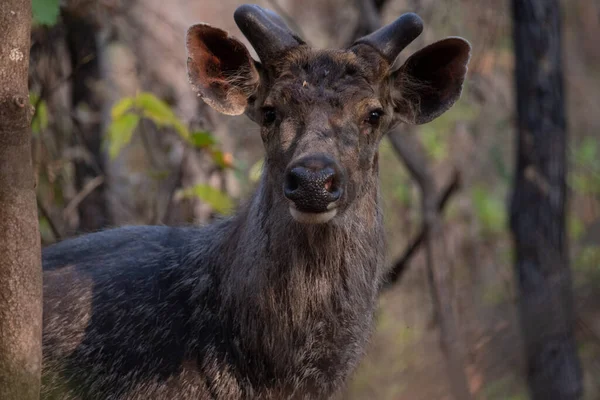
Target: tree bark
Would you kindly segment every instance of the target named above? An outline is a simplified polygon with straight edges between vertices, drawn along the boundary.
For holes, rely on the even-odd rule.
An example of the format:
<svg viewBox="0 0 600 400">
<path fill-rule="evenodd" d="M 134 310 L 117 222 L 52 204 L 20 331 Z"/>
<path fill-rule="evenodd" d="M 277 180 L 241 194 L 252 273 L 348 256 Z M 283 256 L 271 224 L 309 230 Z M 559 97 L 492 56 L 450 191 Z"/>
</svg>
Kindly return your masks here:
<svg viewBox="0 0 600 400">
<path fill-rule="evenodd" d="M 0 5 L 0 91 L 0 399 L 30 400 L 39 398 L 41 363 L 42 284 L 40 242 L 33 173 L 31 159 L 31 140 L 30 123 L 32 111 L 28 96 L 28 69 L 30 44 L 31 2 L 27 0 L 1 0 Z"/>
<path fill-rule="evenodd" d="M 558 0 L 513 0 L 513 30 L 516 57 L 517 133 L 517 154 L 516 177 L 511 206 L 511 227 L 515 249 L 515 267 L 520 289 L 519 308 L 525 346 L 529 389 L 534 400 L 563 400 L 580 399 L 583 393 L 581 371 L 573 333 L 574 313 L 565 224 L 566 197 L 567 139 L 561 58 L 560 8 Z"/>
</svg>

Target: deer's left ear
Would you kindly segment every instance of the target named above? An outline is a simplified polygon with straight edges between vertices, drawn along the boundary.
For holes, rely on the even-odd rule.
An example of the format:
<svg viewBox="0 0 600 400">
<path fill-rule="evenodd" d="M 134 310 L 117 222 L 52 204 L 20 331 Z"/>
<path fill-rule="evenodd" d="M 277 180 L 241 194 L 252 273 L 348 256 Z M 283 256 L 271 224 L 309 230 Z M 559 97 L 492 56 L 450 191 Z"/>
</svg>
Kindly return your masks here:
<svg viewBox="0 0 600 400">
<path fill-rule="evenodd" d="M 395 114 L 401 121 L 412 124 L 424 124 L 438 117 L 451 107 L 460 97 L 470 55 L 471 47 L 467 41 L 461 38 L 448 38 L 430 45 L 413 54 L 398 70 L 392 73 L 392 92 Z"/>
</svg>

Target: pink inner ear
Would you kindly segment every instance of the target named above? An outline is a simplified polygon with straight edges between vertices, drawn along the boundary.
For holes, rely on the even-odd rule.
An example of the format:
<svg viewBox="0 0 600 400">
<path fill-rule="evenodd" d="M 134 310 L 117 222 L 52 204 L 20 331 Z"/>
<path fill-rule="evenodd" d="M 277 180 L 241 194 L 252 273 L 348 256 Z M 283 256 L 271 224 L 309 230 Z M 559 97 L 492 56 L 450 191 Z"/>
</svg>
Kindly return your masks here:
<svg viewBox="0 0 600 400">
<path fill-rule="evenodd" d="M 243 112 L 247 104 L 247 98 L 257 88 L 259 77 L 250 54 L 242 43 L 231 37 L 223 30 L 206 25 L 195 25 L 188 30 L 187 38 L 188 60 L 188 72 L 190 81 L 209 105 L 221 112 L 228 114 L 239 114 Z"/>
<path fill-rule="evenodd" d="M 213 47 L 220 41 L 223 45 L 229 41 L 226 32 L 206 25 L 199 25 L 189 29 L 187 47 L 191 62 L 191 69 L 193 73 L 194 85 L 208 89 L 216 81 L 220 81 L 224 83 L 223 67 L 221 61 L 209 46 Z"/>
</svg>

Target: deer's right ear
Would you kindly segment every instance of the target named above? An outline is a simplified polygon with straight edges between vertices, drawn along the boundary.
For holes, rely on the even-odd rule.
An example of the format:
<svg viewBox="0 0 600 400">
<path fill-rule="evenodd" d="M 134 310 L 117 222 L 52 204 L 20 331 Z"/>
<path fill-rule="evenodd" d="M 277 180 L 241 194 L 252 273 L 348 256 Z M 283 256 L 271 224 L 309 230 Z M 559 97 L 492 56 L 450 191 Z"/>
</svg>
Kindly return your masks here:
<svg viewBox="0 0 600 400">
<path fill-rule="evenodd" d="M 429 45 L 413 54 L 393 75 L 394 82 L 392 91 L 395 105 L 395 111 L 400 120 L 410 124 L 423 124 L 431 121 L 447 111 L 460 97 L 470 57 L 471 47 L 467 41 L 458 37 L 451 37 Z"/>
<path fill-rule="evenodd" d="M 204 24 L 199 24 L 191 27 L 187 30 L 186 45 L 188 56 L 187 63 L 188 77 L 191 84 L 207 104 L 217 111 L 229 115 L 239 115 L 244 113 L 247 107 L 249 97 L 255 93 L 258 87 L 260 78 L 255 62 L 246 48 L 241 42 L 230 36 L 223 30 Z"/>
</svg>

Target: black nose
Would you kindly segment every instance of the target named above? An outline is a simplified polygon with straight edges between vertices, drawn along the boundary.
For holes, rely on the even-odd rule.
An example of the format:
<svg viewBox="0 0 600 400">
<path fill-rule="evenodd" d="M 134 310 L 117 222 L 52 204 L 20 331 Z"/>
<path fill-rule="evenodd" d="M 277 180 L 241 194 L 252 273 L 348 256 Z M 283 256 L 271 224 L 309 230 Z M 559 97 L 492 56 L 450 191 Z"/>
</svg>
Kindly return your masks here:
<svg viewBox="0 0 600 400">
<path fill-rule="evenodd" d="M 297 209 L 304 212 L 318 213 L 327 211 L 330 204 L 340 199 L 343 192 L 344 178 L 340 168 L 334 160 L 327 156 L 323 155 L 317 155 L 302 158 L 289 166 L 287 170 L 284 186 L 284 193 L 287 198 L 293 201 Z"/>
</svg>

